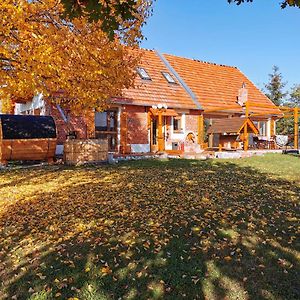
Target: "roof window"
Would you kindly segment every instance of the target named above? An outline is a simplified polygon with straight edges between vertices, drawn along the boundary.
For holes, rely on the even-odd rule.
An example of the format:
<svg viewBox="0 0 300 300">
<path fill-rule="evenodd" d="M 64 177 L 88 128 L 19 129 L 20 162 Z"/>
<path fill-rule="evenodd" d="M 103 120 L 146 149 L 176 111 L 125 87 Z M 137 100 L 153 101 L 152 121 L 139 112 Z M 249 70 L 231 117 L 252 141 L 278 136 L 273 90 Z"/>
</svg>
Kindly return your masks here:
<svg viewBox="0 0 300 300">
<path fill-rule="evenodd" d="M 176 82 L 174 78 L 167 72 L 162 72 L 162 73 L 165 78 L 169 83 L 176 84 Z"/>
<path fill-rule="evenodd" d="M 151 80 L 151 78 L 144 68 L 138 67 L 137 70 L 137 72 L 141 78 L 141 79 L 146 80 Z"/>
</svg>

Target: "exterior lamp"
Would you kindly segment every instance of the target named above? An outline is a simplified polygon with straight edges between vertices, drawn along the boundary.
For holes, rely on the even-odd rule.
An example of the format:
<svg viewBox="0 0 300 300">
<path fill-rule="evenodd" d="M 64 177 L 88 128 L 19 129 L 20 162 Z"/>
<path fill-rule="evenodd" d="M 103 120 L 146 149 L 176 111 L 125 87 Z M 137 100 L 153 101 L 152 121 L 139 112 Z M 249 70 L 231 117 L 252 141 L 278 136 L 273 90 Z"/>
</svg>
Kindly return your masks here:
<svg viewBox="0 0 300 300">
<path fill-rule="evenodd" d="M 167 110 L 168 106 L 164 103 L 162 103 L 164 104 L 160 103 L 156 105 L 152 105 L 152 109 L 157 110 Z"/>
</svg>

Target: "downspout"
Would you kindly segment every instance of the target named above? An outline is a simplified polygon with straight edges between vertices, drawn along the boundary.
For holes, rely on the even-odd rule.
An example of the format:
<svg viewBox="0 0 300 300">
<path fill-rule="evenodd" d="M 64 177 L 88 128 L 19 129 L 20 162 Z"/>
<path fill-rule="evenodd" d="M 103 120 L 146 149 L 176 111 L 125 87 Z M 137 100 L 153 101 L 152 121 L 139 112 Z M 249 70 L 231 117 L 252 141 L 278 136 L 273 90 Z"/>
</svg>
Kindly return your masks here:
<svg viewBox="0 0 300 300">
<path fill-rule="evenodd" d="M 56 104 L 56 106 L 58 110 L 59 111 L 62 118 L 65 123 L 67 124 L 68 122 L 67 118 L 65 114 L 59 104 Z"/>
</svg>

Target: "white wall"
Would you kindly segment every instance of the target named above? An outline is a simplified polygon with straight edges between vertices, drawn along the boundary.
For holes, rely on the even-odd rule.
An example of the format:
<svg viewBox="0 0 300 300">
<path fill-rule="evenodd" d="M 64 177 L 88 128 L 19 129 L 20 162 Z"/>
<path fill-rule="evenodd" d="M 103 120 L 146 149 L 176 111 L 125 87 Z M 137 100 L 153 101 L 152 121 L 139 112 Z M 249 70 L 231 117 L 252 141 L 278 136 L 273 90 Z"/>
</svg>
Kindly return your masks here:
<svg viewBox="0 0 300 300">
<path fill-rule="evenodd" d="M 186 130 L 186 115 L 187 114 L 183 113 L 182 114 L 181 120 L 182 132 L 178 133 L 175 133 L 173 129 L 173 123 L 174 119 L 172 117 L 171 120 L 171 125 L 169 128 L 170 132 L 169 130 L 170 137 L 169 135 L 168 141 L 165 141 L 165 149 L 168 150 L 172 150 L 172 142 L 182 142 L 185 140 Z"/>
<path fill-rule="evenodd" d="M 131 149 L 132 153 L 146 153 L 150 152 L 150 144 L 131 144 Z"/>
</svg>

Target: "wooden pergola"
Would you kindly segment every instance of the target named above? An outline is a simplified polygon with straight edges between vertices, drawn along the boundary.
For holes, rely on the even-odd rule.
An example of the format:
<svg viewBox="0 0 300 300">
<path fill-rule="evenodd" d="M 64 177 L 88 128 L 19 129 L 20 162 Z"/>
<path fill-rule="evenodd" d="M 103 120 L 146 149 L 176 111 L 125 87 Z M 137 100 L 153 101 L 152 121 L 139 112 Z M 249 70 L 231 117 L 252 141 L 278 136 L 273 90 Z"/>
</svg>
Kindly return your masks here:
<svg viewBox="0 0 300 300">
<path fill-rule="evenodd" d="M 223 112 L 230 111 L 243 108 L 245 118 L 248 119 L 252 117 L 261 117 L 266 116 L 275 115 L 280 118 L 294 118 L 294 148 L 299 150 L 299 115 L 300 107 L 292 107 L 281 106 L 267 105 L 249 101 L 246 101 L 242 108 L 237 104 L 233 106 L 219 107 L 214 109 L 208 110 L 204 110 L 202 114 L 199 116 L 198 127 L 198 143 L 203 146 L 204 142 L 204 115 L 210 113 L 218 113 Z M 249 138 L 248 126 L 245 126 L 243 130 L 244 144 L 244 149 L 246 152 L 249 148 Z M 271 120 L 271 131 L 275 136 L 275 121 L 273 117 Z M 255 112 L 255 108 L 264 108 L 265 110 L 264 112 L 258 113 Z"/>
</svg>

